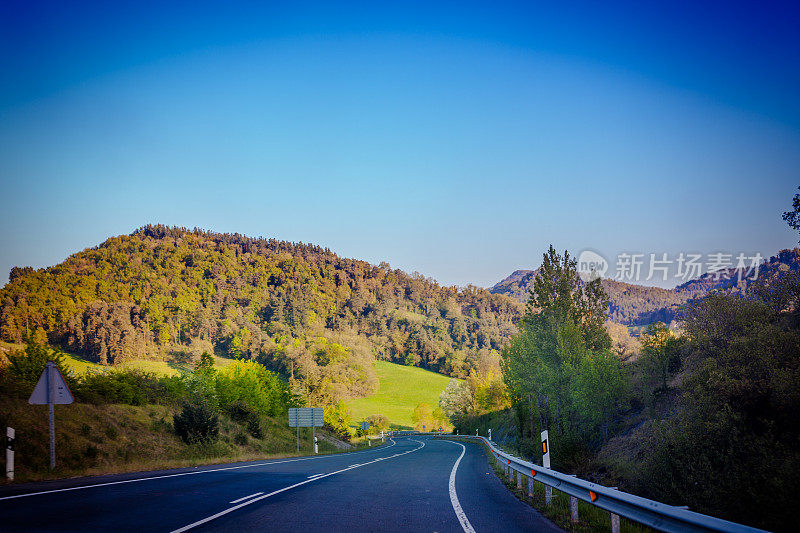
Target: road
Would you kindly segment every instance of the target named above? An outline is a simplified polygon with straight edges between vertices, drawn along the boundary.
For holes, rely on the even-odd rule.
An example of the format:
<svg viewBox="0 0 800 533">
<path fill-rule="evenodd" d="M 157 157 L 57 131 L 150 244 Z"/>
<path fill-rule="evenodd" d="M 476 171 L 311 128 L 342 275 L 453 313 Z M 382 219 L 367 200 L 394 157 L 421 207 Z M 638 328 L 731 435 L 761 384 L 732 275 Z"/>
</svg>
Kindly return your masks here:
<svg viewBox="0 0 800 533">
<path fill-rule="evenodd" d="M 493 474 L 483 451 L 477 444 L 415 436 L 390 439 L 386 445 L 370 450 L 334 455 L 270 460 L 187 469 L 96 477 L 0 487 L 0 531 L 134 531 L 138 532 L 225 531 L 349 531 L 434 531 L 438 532 L 527 531 L 561 531 L 532 508 L 516 499 Z"/>
</svg>

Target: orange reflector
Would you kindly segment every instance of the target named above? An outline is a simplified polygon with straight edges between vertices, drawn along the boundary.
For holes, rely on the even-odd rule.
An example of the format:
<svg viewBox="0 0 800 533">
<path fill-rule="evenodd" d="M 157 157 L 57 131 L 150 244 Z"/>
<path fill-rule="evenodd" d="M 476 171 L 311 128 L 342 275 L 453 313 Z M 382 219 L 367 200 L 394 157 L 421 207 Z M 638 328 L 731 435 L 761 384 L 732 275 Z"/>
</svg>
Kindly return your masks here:
<svg viewBox="0 0 800 533">
<path fill-rule="evenodd" d="M 542 444 L 542 448 L 543 452 L 541 453 L 546 454 L 547 454 L 547 441 L 543 441 Z"/>
<path fill-rule="evenodd" d="M 595 492 L 591 491 L 589 493 L 590 497 L 590 501 L 593 502 L 597 499 L 598 495 Z"/>
<path fill-rule="evenodd" d="M 507 460 L 507 464 L 510 464 L 510 460 L 508 458 Z"/>
<path fill-rule="evenodd" d="M 536 473 L 534 470 L 531 470 L 531 473 L 532 477 L 535 477 Z"/>
</svg>

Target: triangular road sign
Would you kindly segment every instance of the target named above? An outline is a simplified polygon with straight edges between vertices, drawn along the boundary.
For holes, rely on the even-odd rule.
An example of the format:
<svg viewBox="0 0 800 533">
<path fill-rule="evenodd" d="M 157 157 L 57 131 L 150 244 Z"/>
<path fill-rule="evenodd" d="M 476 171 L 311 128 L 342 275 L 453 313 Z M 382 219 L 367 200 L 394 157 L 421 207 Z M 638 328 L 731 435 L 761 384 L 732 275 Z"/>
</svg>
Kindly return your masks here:
<svg viewBox="0 0 800 533">
<path fill-rule="evenodd" d="M 29 399 L 29 404 L 69 404 L 73 403 L 74 399 L 63 377 L 53 361 L 49 361 L 34 389 Z"/>
</svg>

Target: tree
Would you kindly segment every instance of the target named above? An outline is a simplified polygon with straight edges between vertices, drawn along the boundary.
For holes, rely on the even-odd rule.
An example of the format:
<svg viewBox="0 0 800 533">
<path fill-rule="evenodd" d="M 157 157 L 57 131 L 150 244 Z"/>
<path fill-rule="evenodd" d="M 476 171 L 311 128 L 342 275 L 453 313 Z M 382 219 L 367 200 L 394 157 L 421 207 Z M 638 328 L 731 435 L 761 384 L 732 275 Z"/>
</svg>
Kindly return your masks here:
<svg viewBox="0 0 800 533">
<path fill-rule="evenodd" d="M 660 383 L 659 391 L 666 391 L 668 387 L 668 376 L 680 369 L 680 358 L 677 351 L 680 341 L 664 323 L 657 322 L 648 326 L 641 338 L 642 348 L 642 362 L 650 378 Z"/>
<path fill-rule="evenodd" d="M 504 350 L 502 364 L 503 375 L 519 419 L 529 421 L 521 429 L 523 439 L 527 434 L 529 443 L 538 441 L 538 432 L 545 428 L 562 437 L 561 453 L 566 456 L 574 449 L 596 443 L 599 435 L 606 436 L 608 423 L 619 404 L 622 389 L 619 362 L 611 353 L 611 340 L 604 324 L 609 299 L 597 279 L 583 285 L 577 272 L 576 261 L 565 251 L 562 257 L 551 245 L 543 257 L 543 263 L 533 284 L 526 312 L 519 324 L 519 331 Z"/>
<path fill-rule="evenodd" d="M 370 429 L 376 432 L 382 432 L 388 430 L 390 426 L 389 419 L 385 416 L 381 414 L 374 414 L 369 416 L 366 420 L 370 425 Z"/>
<path fill-rule="evenodd" d="M 412 420 L 414 423 L 414 427 L 419 431 L 424 431 L 422 430 L 430 431 L 435 423 L 434 420 L 433 411 L 430 405 L 424 402 L 417 405 L 413 411 L 412 416 Z"/>
<path fill-rule="evenodd" d="M 789 226 L 796 230 L 800 230 L 800 194 L 796 194 L 793 199 L 792 211 L 788 211 L 784 213 L 782 217 L 784 221 L 786 221 Z"/>
<path fill-rule="evenodd" d="M 474 410 L 474 398 L 467 382 L 451 379 L 445 389 L 440 395 L 439 400 L 439 405 L 445 415 L 455 424 L 463 417 Z"/>
</svg>

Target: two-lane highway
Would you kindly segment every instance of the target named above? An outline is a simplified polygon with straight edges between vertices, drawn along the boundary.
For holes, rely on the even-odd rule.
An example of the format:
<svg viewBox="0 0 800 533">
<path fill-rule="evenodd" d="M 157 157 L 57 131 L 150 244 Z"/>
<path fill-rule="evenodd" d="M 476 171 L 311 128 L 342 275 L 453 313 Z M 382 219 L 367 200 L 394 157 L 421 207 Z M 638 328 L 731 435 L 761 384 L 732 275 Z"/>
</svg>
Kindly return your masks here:
<svg viewBox="0 0 800 533">
<path fill-rule="evenodd" d="M 559 531 L 553 524 L 509 493 L 491 471 L 484 452 L 476 445 L 426 437 L 393 438 L 383 447 L 352 453 L 232 464 L 193 469 L 110 476 L 3 487 L 0 491 L 0 530 L 9 531 L 373 531 Z"/>
</svg>

